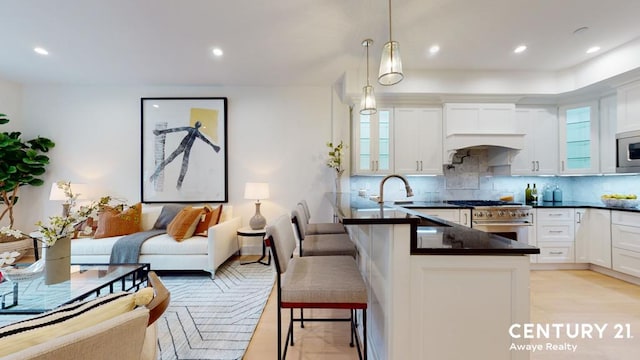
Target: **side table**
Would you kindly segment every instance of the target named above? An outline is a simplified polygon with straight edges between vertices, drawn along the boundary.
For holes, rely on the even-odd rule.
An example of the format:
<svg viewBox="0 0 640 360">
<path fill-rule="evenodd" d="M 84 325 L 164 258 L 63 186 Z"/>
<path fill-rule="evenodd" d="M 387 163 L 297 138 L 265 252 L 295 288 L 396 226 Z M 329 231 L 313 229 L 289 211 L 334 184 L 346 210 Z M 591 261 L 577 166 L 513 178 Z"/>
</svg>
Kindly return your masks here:
<svg viewBox="0 0 640 360">
<path fill-rule="evenodd" d="M 240 264 L 243 265 L 255 263 L 259 263 L 265 265 L 270 265 L 271 257 L 270 251 L 267 255 L 267 252 L 264 238 L 266 235 L 266 231 L 264 228 L 255 230 L 250 227 L 246 226 L 247 227 L 242 227 L 237 230 L 237 239 L 239 248 L 240 258 Z M 240 240 L 240 237 L 257 237 L 261 238 L 262 248 L 262 256 L 258 260 L 244 263 L 241 261 L 242 253 L 242 248 Z M 267 258 L 267 262 L 264 262 L 265 257 Z"/>
</svg>

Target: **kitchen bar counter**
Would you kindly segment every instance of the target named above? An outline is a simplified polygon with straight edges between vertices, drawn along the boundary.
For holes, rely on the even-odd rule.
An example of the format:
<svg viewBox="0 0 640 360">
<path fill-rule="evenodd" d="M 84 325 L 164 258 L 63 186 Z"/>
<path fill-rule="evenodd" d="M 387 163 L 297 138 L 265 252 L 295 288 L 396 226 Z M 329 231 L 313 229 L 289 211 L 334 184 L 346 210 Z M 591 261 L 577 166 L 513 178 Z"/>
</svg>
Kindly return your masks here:
<svg viewBox="0 0 640 360">
<path fill-rule="evenodd" d="M 530 341 L 525 338 L 511 338 L 505 335 L 513 323 L 529 323 L 530 302 L 529 283 L 530 260 L 527 254 L 539 254 L 539 249 L 498 236 L 482 232 L 420 213 L 414 209 L 404 208 L 405 204 L 386 203 L 381 205 L 374 201 L 356 196 L 328 194 L 337 215 L 345 226 L 358 251 L 357 261 L 367 287 L 368 299 L 368 357 L 373 360 L 414 359 L 471 359 L 482 353 L 483 358 L 495 360 L 529 360 L 529 351 L 513 351 L 513 346 L 526 347 Z M 461 208 L 446 204 L 415 203 L 410 206 L 430 206 L 434 208 Z"/>
<path fill-rule="evenodd" d="M 437 218 L 431 217 L 412 210 L 412 208 L 470 208 L 440 203 L 428 203 L 394 204 L 393 202 L 381 204 L 365 198 L 352 196 L 346 192 L 337 197 L 333 194 L 327 195 L 340 221 L 345 225 L 362 225 L 407 224 L 411 226 L 411 255 L 511 255 L 540 254 L 538 248 L 499 236 L 469 228 Z"/>
</svg>

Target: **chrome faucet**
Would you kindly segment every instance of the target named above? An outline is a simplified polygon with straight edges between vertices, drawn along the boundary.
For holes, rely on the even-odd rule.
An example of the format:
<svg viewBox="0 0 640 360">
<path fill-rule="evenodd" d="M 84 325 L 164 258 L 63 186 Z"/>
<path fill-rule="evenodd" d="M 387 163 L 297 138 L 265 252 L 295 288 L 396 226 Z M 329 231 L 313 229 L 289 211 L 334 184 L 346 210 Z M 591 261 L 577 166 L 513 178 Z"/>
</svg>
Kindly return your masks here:
<svg viewBox="0 0 640 360">
<path fill-rule="evenodd" d="M 408 180 L 404 177 L 400 175 L 396 174 L 392 174 L 387 176 L 381 180 L 380 184 L 379 197 L 378 203 L 383 203 L 384 201 L 383 190 L 384 192 L 384 185 L 386 181 L 390 178 L 395 177 L 400 179 L 404 182 L 406 191 L 407 197 L 411 197 L 413 196 L 413 192 L 409 184 Z"/>
</svg>

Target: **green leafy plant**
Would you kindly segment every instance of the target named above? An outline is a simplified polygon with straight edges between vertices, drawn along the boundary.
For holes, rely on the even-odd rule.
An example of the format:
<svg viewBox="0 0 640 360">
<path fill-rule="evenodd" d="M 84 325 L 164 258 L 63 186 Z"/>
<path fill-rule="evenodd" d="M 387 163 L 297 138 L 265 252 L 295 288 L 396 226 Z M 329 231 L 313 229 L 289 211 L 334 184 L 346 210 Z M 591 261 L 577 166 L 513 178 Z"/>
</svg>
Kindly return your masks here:
<svg viewBox="0 0 640 360">
<path fill-rule="evenodd" d="M 43 155 L 56 145 L 54 142 L 47 138 L 41 137 L 25 141 L 21 140 L 21 132 L 2 132 L 0 135 L 0 191 L 1 203 L 5 206 L 0 215 L 0 221 L 8 214 L 10 223 L 9 227 L 13 229 L 14 221 L 14 208 L 18 201 L 18 189 L 23 186 L 27 185 L 36 186 L 41 186 L 45 182 L 40 178 L 45 172 L 45 168 L 49 163 L 49 156 Z M 0 114 L 0 125 L 6 124 L 10 121 L 5 114 Z"/>
<path fill-rule="evenodd" d="M 328 153 L 329 157 L 327 161 L 327 166 L 333 168 L 337 173 L 339 177 L 344 171 L 342 164 L 342 150 L 346 147 L 341 140 L 339 144 L 335 145 L 331 142 L 327 142 L 327 146 L 330 149 Z"/>
</svg>

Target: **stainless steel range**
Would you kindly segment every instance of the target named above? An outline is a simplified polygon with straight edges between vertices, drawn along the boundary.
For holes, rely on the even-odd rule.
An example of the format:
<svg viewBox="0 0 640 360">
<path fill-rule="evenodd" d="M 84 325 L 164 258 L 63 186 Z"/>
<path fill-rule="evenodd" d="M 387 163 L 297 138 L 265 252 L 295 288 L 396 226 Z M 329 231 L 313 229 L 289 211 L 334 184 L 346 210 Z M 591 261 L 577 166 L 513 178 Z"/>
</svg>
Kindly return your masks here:
<svg viewBox="0 0 640 360">
<path fill-rule="evenodd" d="M 516 203 L 500 201 L 472 200 L 456 200 L 447 202 L 450 204 L 472 207 L 472 228 L 482 231 L 491 233 L 528 244 L 529 232 L 533 225 L 533 218 L 532 207 Z"/>
</svg>

